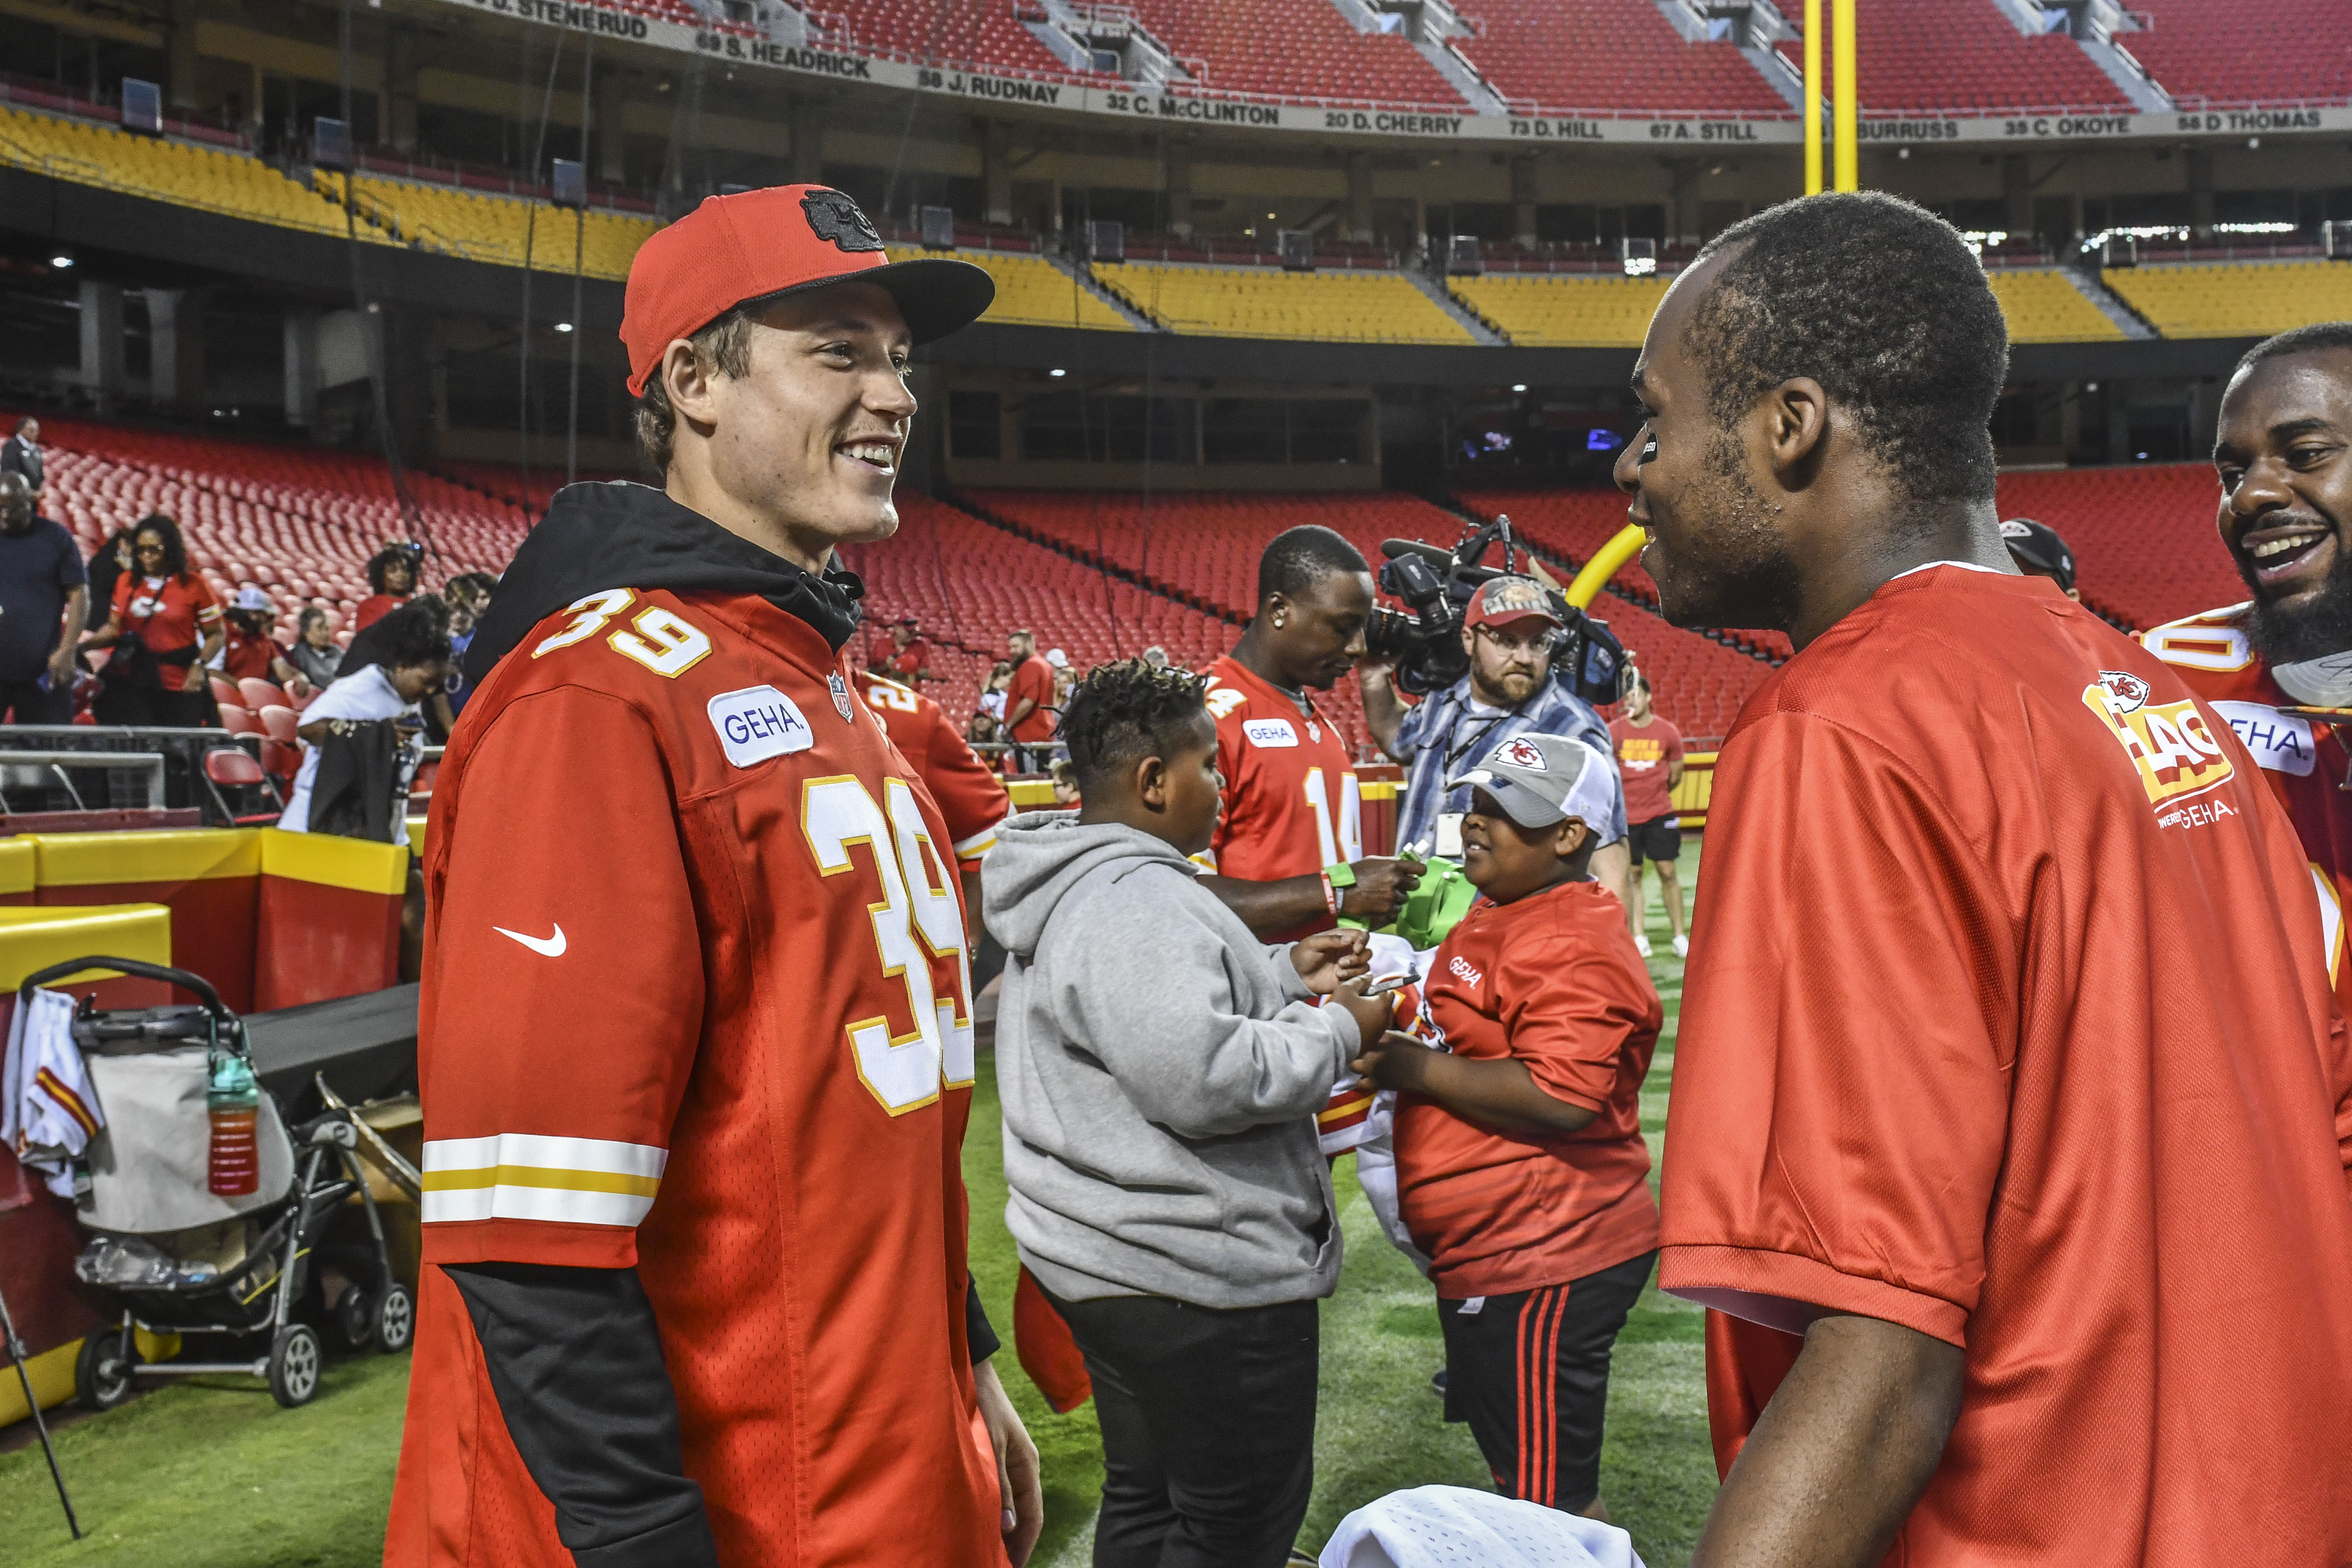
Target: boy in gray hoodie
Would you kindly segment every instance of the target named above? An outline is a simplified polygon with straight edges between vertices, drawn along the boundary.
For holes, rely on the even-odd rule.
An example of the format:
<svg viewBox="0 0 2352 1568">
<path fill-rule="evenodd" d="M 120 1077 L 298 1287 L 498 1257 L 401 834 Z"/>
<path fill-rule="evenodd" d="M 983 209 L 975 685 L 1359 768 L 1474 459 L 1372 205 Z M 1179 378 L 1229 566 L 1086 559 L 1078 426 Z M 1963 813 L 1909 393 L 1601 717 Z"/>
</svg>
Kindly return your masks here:
<svg viewBox="0 0 2352 1568">
<path fill-rule="evenodd" d="M 1214 730 L 1196 677 L 1133 660 L 1097 668 L 1071 693 L 1060 726 L 1085 803 L 1078 813 L 1030 813 L 1004 822 L 982 868 L 985 921 L 1007 952 L 996 1036 L 1010 1226 L 1023 1261 L 1070 1327 L 1088 1366 L 1105 1448 L 1106 1483 L 1092 1560 L 1100 1568 L 1271 1568 L 1286 1561 L 1309 1499 L 1318 1373 L 1318 1300 L 1335 1289 L 1341 1249 L 1329 1180 L 1312 1120 L 1363 1042 L 1386 1027 L 1389 998 L 1362 995 L 1362 933 L 1337 931 L 1268 948 L 1195 879 L 1220 808 Z"/>
</svg>

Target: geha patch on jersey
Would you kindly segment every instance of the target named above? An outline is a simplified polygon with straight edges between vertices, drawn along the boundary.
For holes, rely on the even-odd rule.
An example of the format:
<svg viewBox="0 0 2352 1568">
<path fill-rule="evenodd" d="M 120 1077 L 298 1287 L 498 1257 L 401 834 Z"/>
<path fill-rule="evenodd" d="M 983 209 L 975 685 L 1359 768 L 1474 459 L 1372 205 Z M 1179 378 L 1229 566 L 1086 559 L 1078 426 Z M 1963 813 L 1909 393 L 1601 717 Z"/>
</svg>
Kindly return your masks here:
<svg viewBox="0 0 2352 1568">
<path fill-rule="evenodd" d="M 2146 679 L 2127 671 L 2101 670 L 2081 694 L 2084 705 L 2102 720 L 2132 761 L 2152 806 L 2213 788 L 2232 776 L 2234 771 L 2194 700 L 2152 703 L 2152 689 Z"/>
<path fill-rule="evenodd" d="M 816 740 L 803 713 L 793 700 L 772 685 L 765 684 L 722 694 L 709 700 L 707 710 L 729 763 L 740 768 L 811 748 Z"/>
<path fill-rule="evenodd" d="M 1279 718 L 1265 718 L 1245 721 L 1242 727 L 1243 733 L 1253 747 L 1265 748 L 1297 747 L 1300 743 L 1295 728 L 1289 721 Z"/>
<path fill-rule="evenodd" d="M 2263 768 L 2301 777 L 2311 773 L 2315 761 L 2315 738 L 2310 721 L 2265 704 L 2220 699 L 2211 703 Z"/>
</svg>

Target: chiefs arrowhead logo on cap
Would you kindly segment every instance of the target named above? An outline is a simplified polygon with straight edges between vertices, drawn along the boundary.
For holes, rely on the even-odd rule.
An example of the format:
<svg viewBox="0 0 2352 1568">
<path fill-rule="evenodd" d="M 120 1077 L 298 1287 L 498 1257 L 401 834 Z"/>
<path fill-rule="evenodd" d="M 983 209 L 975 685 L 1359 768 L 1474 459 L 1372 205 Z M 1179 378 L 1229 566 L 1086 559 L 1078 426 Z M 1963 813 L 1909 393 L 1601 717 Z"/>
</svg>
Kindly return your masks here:
<svg viewBox="0 0 2352 1568">
<path fill-rule="evenodd" d="M 800 200 L 813 233 L 821 240 L 828 240 L 845 252 L 879 251 L 885 245 L 873 225 L 850 196 L 835 189 L 814 189 L 804 194 Z"/>
<path fill-rule="evenodd" d="M 1539 772 L 1549 772 L 1548 763 L 1541 749 L 1524 738 L 1511 740 L 1500 748 L 1490 761 Z"/>
</svg>

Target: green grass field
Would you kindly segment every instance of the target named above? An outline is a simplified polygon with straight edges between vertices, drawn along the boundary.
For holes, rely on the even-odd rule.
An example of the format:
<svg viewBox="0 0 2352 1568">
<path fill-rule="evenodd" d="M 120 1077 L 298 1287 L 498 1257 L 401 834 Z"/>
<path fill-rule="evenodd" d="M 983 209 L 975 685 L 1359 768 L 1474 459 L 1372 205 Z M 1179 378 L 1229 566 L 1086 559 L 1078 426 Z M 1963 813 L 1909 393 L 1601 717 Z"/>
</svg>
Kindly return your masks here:
<svg viewBox="0 0 2352 1568">
<path fill-rule="evenodd" d="M 226 1378 L 168 1385 L 102 1417 L 79 1422 L 58 1434 L 58 1446 L 89 1539 L 69 1542 L 37 1446 L 0 1458 L 0 1565 L 138 1564 L 140 1568 L 355 1568 L 378 1563 L 405 1394 L 406 1358 L 352 1358 L 331 1365 L 315 1404 L 280 1412 L 256 1382 Z M 1465 1427 L 1444 1424 L 1428 1380 L 1444 1358 L 1431 1288 L 1385 1241 L 1344 1160 L 1338 1174 L 1348 1256 L 1339 1292 L 1323 1309 L 1323 1365 L 1315 1493 L 1299 1544 L 1315 1552 L 1348 1511 L 1394 1489 L 1426 1483 L 1486 1486 L 1485 1468 Z M 1684 1568 L 1715 1489 L 1704 1401 L 1700 1312 L 1646 1290 L 1616 1346 L 1602 1476 L 1603 1497 L 1651 1568 Z M 1043 1454 L 1048 1523 L 1034 1561 L 1044 1568 L 1086 1563 L 1102 1474 L 1092 1407 L 1052 1415 L 1007 1350 L 1000 1369 Z M 964 1160 L 973 1211 L 973 1267 L 993 1321 L 1008 1333 L 1017 1261 L 1000 1218 L 1004 1200 L 993 1077 L 983 1069 Z M 1650 925 L 1667 1023 L 1643 1096 L 1643 1125 L 1655 1154 L 1662 1142 L 1683 966 L 1669 951 L 1653 883 Z M 1698 868 L 1695 842 L 1681 860 L 1686 893 Z"/>
</svg>

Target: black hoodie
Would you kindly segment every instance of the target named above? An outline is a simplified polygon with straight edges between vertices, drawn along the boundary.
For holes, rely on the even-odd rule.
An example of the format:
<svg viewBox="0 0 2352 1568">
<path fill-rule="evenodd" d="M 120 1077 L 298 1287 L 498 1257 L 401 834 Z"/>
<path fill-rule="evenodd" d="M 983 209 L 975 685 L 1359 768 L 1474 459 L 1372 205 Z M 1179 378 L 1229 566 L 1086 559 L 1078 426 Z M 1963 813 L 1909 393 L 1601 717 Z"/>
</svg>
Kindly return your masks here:
<svg viewBox="0 0 2352 1568">
<path fill-rule="evenodd" d="M 611 588 L 704 589 L 759 594 L 818 631 L 836 652 L 849 641 L 860 621 L 863 584 L 856 574 L 835 564 L 820 578 L 740 537 L 649 486 L 626 481 L 572 484 L 557 492 L 545 516 L 528 535 L 499 584 L 462 660 L 467 682 L 478 689 L 499 658 L 517 646 L 541 620 L 590 595 Z"/>
</svg>

